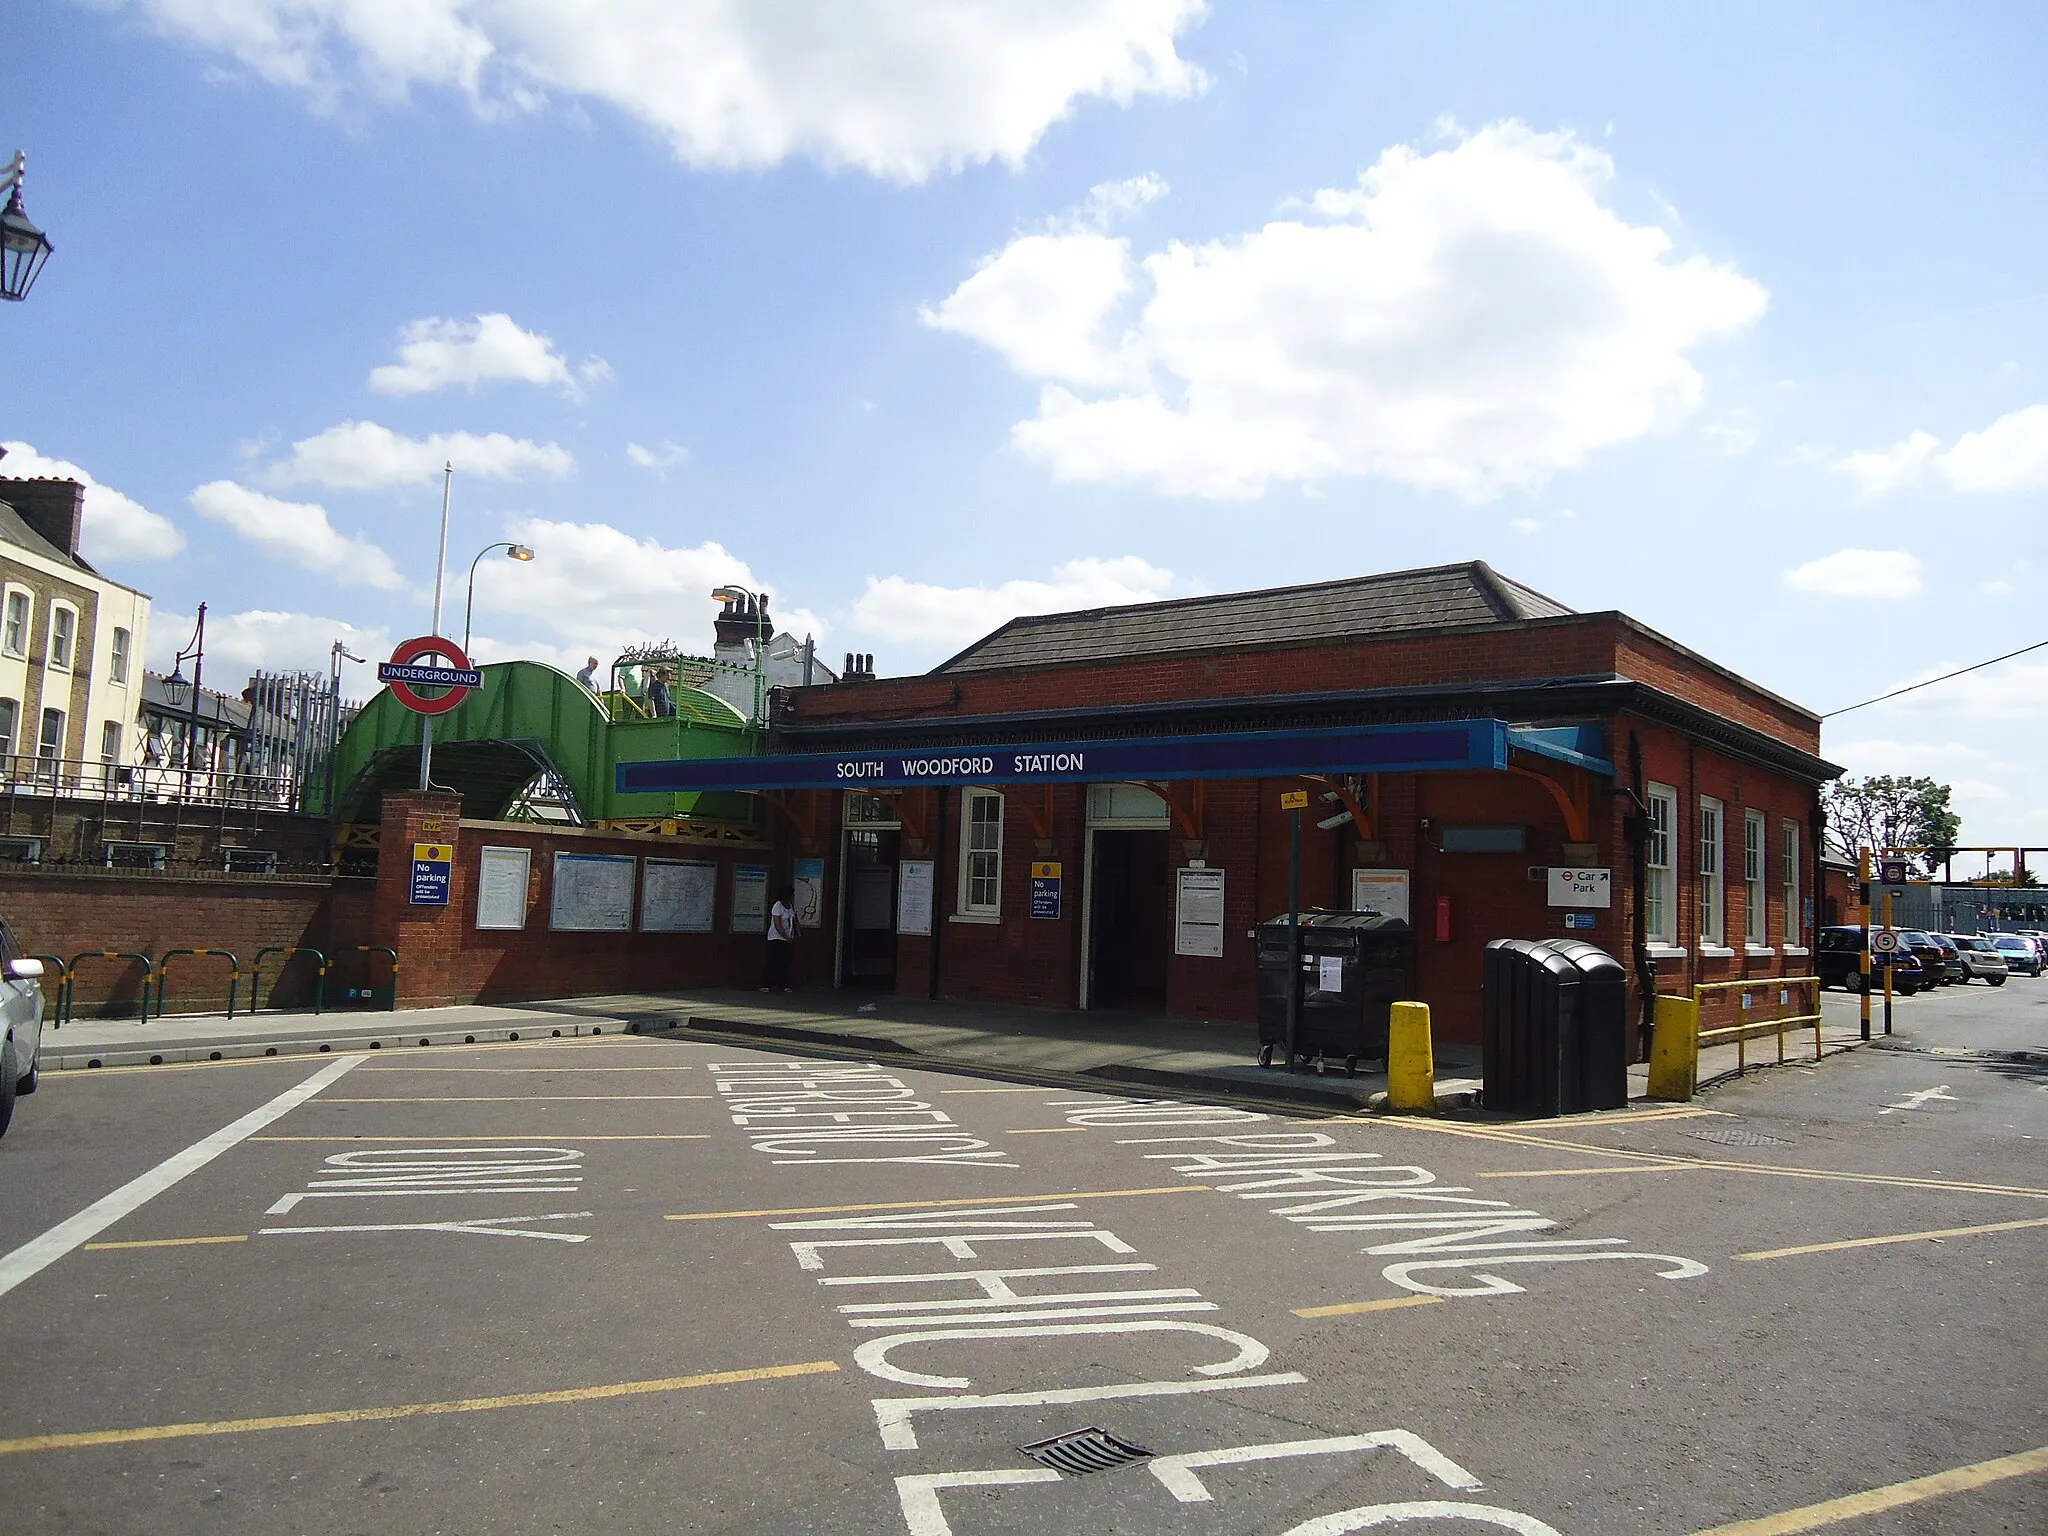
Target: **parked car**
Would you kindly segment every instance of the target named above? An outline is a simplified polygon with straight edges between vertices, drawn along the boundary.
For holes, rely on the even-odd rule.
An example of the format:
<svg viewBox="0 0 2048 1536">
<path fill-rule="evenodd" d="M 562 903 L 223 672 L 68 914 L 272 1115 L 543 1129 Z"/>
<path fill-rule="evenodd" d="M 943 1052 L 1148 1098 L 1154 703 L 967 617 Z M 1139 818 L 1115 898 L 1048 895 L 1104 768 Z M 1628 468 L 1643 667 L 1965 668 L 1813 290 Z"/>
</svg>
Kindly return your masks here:
<svg viewBox="0 0 2048 1536">
<path fill-rule="evenodd" d="M 1952 936 L 1944 934 L 1930 934 L 1930 938 L 1943 952 L 1942 965 L 1936 976 L 1937 982 L 1942 985 L 1967 983 L 1971 972 L 1961 957 L 1959 948 Z"/>
<path fill-rule="evenodd" d="M 1947 935 L 1957 946 L 1970 979 L 1981 979 L 1991 986 L 2003 986 L 2009 974 L 2005 960 L 1986 938 L 1967 935 Z"/>
<path fill-rule="evenodd" d="M 2042 974 L 2043 962 L 2040 950 L 2032 939 L 2018 935 L 1999 935 L 1991 937 L 1990 942 L 2004 960 L 2010 972 L 2023 973 L 2031 977 L 2037 977 Z"/>
<path fill-rule="evenodd" d="M 1911 951 L 1930 980 L 1930 985 L 1939 985 L 1950 979 L 1960 981 L 1965 979 L 1960 960 L 1954 961 L 1953 976 L 1949 975 L 1950 966 L 1949 953 L 1938 944 L 1934 936 L 1924 931 L 1900 929 L 1898 933 L 1901 943 Z"/>
<path fill-rule="evenodd" d="M 4 1023 L 4 1037 L 0 1037 L 0 1135 L 4 1135 L 12 1119 L 17 1095 L 34 1093 L 39 1085 L 40 1052 L 44 1006 L 41 985 L 43 962 L 25 956 L 10 926 L 0 918 L 0 1023 Z"/>
<path fill-rule="evenodd" d="M 1821 929 L 1816 952 L 1816 973 L 1822 987 L 1839 986 L 1855 994 L 1862 991 L 1864 980 L 1861 970 L 1860 957 L 1864 941 L 1864 929 L 1859 926 L 1834 926 Z M 1890 968 L 1894 993 L 1909 996 L 1932 985 L 1919 961 L 1909 949 L 1902 949 L 1891 956 L 1872 954 L 1872 986 L 1881 987 L 1883 970 Z"/>
</svg>

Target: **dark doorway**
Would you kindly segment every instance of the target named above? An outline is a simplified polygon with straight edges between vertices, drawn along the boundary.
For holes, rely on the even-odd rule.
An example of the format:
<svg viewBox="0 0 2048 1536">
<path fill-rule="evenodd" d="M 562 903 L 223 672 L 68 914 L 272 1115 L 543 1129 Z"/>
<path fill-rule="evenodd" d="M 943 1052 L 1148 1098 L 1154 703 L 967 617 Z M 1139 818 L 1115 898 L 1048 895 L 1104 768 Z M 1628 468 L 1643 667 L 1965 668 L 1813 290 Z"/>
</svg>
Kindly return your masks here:
<svg viewBox="0 0 2048 1536">
<path fill-rule="evenodd" d="M 1162 831 L 1095 831 L 1092 876 L 1090 954 L 1091 974 L 1090 1007 L 1113 1009 L 1162 1009 L 1166 1002 L 1170 923 L 1168 877 L 1169 833 Z"/>
<path fill-rule="evenodd" d="M 843 906 L 844 985 L 855 988 L 893 989 L 895 978 L 895 899 L 899 837 L 896 831 L 854 830 L 846 833 L 845 900 Z"/>
</svg>

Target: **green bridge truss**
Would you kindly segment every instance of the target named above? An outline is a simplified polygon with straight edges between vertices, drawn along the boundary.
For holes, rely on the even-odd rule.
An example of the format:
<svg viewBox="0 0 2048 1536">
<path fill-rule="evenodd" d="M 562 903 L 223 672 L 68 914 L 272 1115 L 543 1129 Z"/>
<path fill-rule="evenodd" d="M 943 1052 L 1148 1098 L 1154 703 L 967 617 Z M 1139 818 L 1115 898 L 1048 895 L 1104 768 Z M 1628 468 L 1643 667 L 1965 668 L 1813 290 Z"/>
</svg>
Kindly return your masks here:
<svg viewBox="0 0 2048 1536">
<path fill-rule="evenodd" d="M 755 797 L 727 792 L 619 794 L 614 788 L 617 762 L 656 759 L 743 757 L 757 753 L 762 734 L 724 700 L 689 686 L 674 687 L 675 716 L 645 719 L 627 698 L 595 695 L 566 674 L 543 663 L 515 661 L 484 666 L 484 683 L 451 712 L 434 718 L 433 783 L 461 794 L 465 819 L 569 819 L 591 825 L 646 824 L 680 819 L 737 826 L 758 825 L 761 814 Z M 417 787 L 421 719 L 385 689 L 372 698 L 341 738 L 334 763 L 334 819 L 341 823 L 377 822 L 385 792 Z M 305 810 L 328 813 L 325 778 L 306 786 Z"/>
</svg>

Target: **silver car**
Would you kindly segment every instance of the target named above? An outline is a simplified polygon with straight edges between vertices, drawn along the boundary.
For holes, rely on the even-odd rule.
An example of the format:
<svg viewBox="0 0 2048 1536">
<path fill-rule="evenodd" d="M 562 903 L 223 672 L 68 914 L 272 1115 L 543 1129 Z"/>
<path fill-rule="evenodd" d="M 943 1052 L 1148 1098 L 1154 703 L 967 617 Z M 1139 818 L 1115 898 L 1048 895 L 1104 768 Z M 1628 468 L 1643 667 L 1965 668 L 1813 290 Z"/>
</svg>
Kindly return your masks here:
<svg viewBox="0 0 2048 1536">
<path fill-rule="evenodd" d="M 40 982 L 45 969 L 41 960 L 25 956 L 11 926 L 0 919 L 0 1021 L 4 1021 L 4 1042 L 0 1042 L 0 1135 L 4 1135 L 12 1119 L 17 1095 L 33 1093 L 38 1088 L 44 1003 Z"/>
<path fill-rule="evenodd" d="M 1960 957 L 1966 969 L 1966 980 L 1982 979 L 1991 986 L 2004 986 L 2010 972 L 2004 959 L 1986 938 L 1967 935 L 1947 935 L 1958 947 Z"/>
</svg>

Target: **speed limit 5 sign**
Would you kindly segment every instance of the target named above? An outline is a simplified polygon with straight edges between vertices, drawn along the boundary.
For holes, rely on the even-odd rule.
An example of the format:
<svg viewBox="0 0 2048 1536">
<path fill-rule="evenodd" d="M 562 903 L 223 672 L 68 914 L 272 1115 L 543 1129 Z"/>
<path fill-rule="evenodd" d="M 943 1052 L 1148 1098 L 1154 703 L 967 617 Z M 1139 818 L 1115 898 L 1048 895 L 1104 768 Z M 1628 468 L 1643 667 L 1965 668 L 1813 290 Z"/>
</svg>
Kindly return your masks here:
<svg viewBox="0 0 2048 1536">
<path fill-rule="evenodd" d="M 1889 954 L 1897 952 L 1901 946 L 1899 936 L 1895 931 L 1885 930 L 1872 935 L 1871 946 L 1875 952 Z"/>
</svg>

